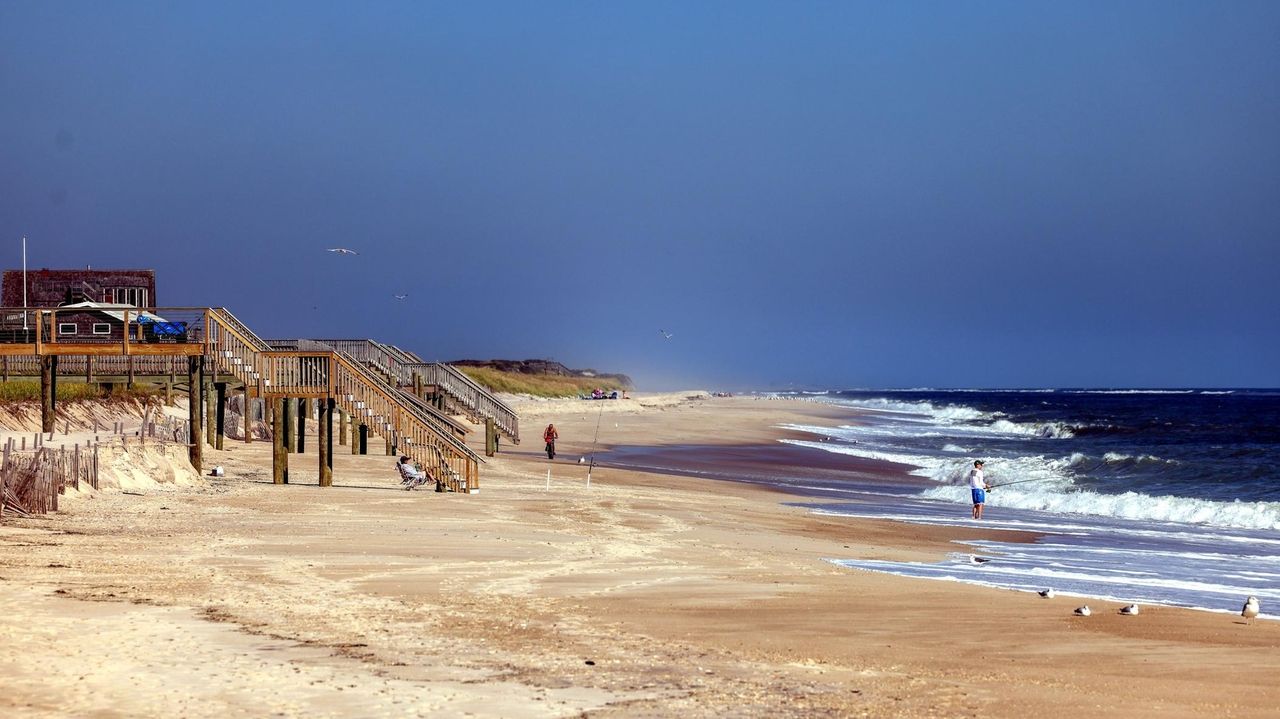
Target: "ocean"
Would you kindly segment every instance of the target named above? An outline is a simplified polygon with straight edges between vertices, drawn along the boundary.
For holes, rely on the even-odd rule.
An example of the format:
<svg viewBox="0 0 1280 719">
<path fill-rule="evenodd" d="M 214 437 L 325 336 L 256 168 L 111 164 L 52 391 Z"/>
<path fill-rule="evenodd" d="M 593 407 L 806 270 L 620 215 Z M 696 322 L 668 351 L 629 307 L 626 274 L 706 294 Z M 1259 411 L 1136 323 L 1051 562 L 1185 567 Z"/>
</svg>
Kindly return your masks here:
<svg viewBox="0 0 1280 719">
<path fill-rule="evenodd" d="M 823 500 L 799 503 L 825 515 L 882 518 L 914 523 L 973 526 L 965 477 L 975 458 L 984 460 L 990 491 L 982 526 L 998 530 L 1026 530 L 1042 535 L 1036 542 L 966 541 L 942 563 L 900 563 L 833 557 L 831 562 L 852 569 L 1029 591 L 1052 588 L 1060 595 L 1238 613 L 1246 595 L 1258 596 L 1265 615 L 1280 609 L 1280 390 L 1216 389 L 1133 390 L 1099 389 L 1010 390 L 1004 391 L 915 389 L 892 391 L 838 391 L 797 395 L 850 410 L 848 420 L 812 425 L 782 425 L 797 437 L 781 441 L 814 451 L 895 463 L 920 482 L 890 488 L 788 480 L 783 482 Z"/>
</svg>

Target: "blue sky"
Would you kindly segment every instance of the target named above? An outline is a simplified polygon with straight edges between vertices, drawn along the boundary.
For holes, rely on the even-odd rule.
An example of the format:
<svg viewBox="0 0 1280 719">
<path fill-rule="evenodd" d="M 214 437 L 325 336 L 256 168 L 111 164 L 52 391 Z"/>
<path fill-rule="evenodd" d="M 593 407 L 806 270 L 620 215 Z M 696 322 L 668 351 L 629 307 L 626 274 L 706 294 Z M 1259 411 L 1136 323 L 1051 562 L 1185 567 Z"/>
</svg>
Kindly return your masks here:
<svg viewBox="0 0 1280 719">
<path fill-rule="evenodd" d="M 1267 2 L 893 3 L 51 3 L 0 3 L 0 257 L 18 267 L 21 236 L 30 237 L 30 266 L 142 266 L 156 268 L 162 305 L 225 305 L 265 336 L 372 336 L 437 359 L 550 357 L 572 366 L 631 373 L 642 388 L 989 386 L 1277 386 L 1280 372 L 1280 4 Z M 358 249 L 356 258 L 323 252 L 334 245 Z"/>
</svg>

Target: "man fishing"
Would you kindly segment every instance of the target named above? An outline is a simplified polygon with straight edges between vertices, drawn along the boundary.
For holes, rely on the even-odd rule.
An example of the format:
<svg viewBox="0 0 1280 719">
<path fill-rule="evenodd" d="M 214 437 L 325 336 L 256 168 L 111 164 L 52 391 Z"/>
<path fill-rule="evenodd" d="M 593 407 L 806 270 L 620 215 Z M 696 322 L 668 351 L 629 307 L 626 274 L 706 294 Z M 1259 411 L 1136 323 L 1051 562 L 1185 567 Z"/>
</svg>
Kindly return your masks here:
<svg viewBox="0 0 1280 719">
<path fill-rule="evenodd" d="M 973 504 L 972 515 L 973 519 L 978 520 L 982 518 L 986 492 L 991 487 L 985 480 L 983 467 L 985 463 L 981 460 L 975 460 L 974 467 L 969 471 L 968 481 L 971 492 Z"/>
</svg>

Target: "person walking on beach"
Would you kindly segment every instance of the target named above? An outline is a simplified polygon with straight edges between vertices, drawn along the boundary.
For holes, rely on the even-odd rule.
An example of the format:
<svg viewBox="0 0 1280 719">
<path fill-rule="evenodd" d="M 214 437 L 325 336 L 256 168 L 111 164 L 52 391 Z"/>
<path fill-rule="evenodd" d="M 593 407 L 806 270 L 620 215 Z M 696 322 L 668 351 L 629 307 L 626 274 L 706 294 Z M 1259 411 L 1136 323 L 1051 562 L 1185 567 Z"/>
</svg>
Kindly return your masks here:
<svg viewBox="0 0 1280 719">
<path fill-rule="evenodd" d="M 983 468 L 985 463 L 981 460 L 975 460 L 973 469 L 969 471 L 968 480 L 973 503 L 972 518 L 979 521 L 982 517 L 986 491 L 991 487 L 985 481 Z"/>
<path fill-rule="evenodd" d="M 546 447 L 548 458 L 553 460 L 555 456 L 555 442 L 558 437 L 558 433 L 553 423 L 548 425 L 544 432 L 543 437 Z"/>
</svg>

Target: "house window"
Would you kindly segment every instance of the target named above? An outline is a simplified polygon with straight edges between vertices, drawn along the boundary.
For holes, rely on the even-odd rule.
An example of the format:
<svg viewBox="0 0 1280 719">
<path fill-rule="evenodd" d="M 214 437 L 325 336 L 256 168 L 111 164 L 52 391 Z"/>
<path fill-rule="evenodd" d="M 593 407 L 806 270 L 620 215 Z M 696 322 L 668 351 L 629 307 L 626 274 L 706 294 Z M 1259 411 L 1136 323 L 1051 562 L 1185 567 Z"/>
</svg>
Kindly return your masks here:
<svg viewBox="0 0 1280 719">
<path fill-rule="evenodd" d="M 111 327 L 110 323 L 94 323 L 93 326 L 92 331 L 94 335 L 109 335 L 111 332 Z"/>
<path fill-rule="evenodd" d="M 149 298 L 149 293 L 146 287 L 117 287 L 105 289 L 103 294 L 105 302 L 116 304 L 128 304 L 137 307 L 144 307 L 148 306 Z"/>
<path fill-rule="evenodd" d="M 60 336 L 69 335 L 73 336 L 78 334 L 78 327 L 76 323 L 59 323 L 58 332 Z"/>
</svg>

